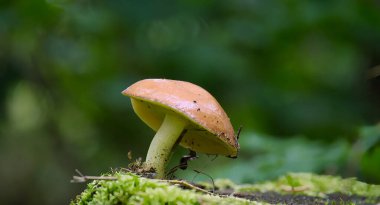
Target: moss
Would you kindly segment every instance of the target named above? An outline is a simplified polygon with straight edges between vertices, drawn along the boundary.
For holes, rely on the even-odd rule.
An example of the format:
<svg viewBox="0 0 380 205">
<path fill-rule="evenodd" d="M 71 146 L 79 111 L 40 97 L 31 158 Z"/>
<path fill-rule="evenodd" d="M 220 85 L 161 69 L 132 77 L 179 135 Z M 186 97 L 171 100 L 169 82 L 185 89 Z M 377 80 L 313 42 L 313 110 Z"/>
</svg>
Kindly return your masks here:
<svg viewBox="0 0 380 205">
<path fill-rule="evenodd" d="M 184 190 L 176 185 L 172 185 L 166 182 L 140 177 L 131 173 L 116 173 L 114 176 L 118 179 L 116 180 L 96 180 L 88 184 L 88 186 L 75 200 L 71 202 L 72 205 L 77 204 L 149 204 L 214 204 L 230 204 L 234 205 L 247 204 L 266 204 L 264 203 L 258 203 L 233 197 L 221 197 L 213 195 L 196 192 L 193 190 Z"/>
<path fill-rule="evenodd" d="M 373 185 L 358 181 L 354 178 L 343 179 L 339 176 L 319 175 L 308 173 L 290 173 L 286 175 L 281 177 L 274 181 L 270 181 L 258 184 L 236 185 L 233 186 L 235 191 L 242 192 L 249 192 L 258 191 L 262 192 L 269 191 L 273 191 L 281 193 L 297 192 L 305 195 L 312 196 L 319 196 L 323 197 L 327 194 L 334 193 L 341 193 L 349 195 L 358 195 L 366 197 L 380 197 L 380 185 Z"/>
<path fill-rule="evenodd" d="M 82 192 L 71 204 L 227 204 L 237 205 L 244 204 L 268 204 L 264 202 L 256 202 L 230 196 L 224 197 L 198 192 L 194 190 L 185 189 L 164 180 L 149 179 L 130 173 L 122 173 L 120 172 L 113 175 L 116 180 L 96 180 L 88 184 L 87 189 Z M 297 201 L 297 196 L 310 196 L 309 198 L 304 197 L 306 201 L 313 199 L 312 197 L 322 197 L 314 200 L 319 200 L 323 199 L 330 200 L 332 195 L 339 193 L 349 196 L 355 195 L 365 197 L 365 201 L 379 201 L 380 193 L 380 185 L 372 185 L 361 182 L 353 178 L 343 179 L 337 176 L 317 175 L 309 173 L 290 173 L 275 180 L 257 184 L 248 184 L 238 185 L 227 179 L 219 179 L 215 180 L 215 188 L 209 183 L 199 183 L 209 190 L 216 189 L 220 193 L 234 193 L 242 196 L 246 193 L 255 196 L 260 196 L 259 192 L 270 196 L 279 197 L 283 196 L 292 198 Z M 257 197 L 252 197 L 253 200 L 261 200 Z M 348 198 L 345 202 L 349 203 L 352 199 Z M 342 195 L 337 195 L 339 199 Z"/>
</svg>

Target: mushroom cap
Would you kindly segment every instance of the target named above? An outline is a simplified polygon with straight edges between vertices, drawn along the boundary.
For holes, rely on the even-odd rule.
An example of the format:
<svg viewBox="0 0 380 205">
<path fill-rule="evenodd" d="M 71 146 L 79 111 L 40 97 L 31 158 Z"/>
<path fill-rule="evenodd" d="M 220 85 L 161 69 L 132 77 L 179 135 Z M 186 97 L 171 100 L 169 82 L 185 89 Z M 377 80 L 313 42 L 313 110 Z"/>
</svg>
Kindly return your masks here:
<svg viewBox="0 0 380 205">
<path fill-rule="evenodd" d="M 192 83 L 182 81 L 163 79 L 145 79 L 135 83 L 123 91 L 122 94 L 130 97 L 132 102 L 133 107 L 137 115 L 150 127 L 156 131 L 160 128 L 162 122 L 166 114 L 171 114 L 176 113 L 188 122 L 184 129 L 186 130 L 180 142 L 180 145 L 194 151 L 209 154 L 218 154 L 230 157 L 236 157 L 239 149 L 239 144 L 234 134 L 234 130 L 226 113 L 214 97 L 204 89 Z"/>
</svg>

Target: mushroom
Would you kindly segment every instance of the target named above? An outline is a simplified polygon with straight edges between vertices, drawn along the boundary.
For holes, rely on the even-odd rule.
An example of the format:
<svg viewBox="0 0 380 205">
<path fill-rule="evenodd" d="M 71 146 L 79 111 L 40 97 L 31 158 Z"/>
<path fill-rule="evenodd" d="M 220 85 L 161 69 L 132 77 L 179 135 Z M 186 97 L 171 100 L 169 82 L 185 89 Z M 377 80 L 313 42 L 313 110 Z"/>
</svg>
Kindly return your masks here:
<svg viewBox="0 0 380 205">
<path fill-rule="evenodd" d="M 194 84 L 182 81 L 163 79 L 145 79 L 135 83 L 123 91 L 122 94 L 130 97 L 133 108 L 136 114 L 151 128 L 156 131 L 156 133 L 150 145 L 144 165 L 144 168 L 148 170 L 154 169 L 156 173 L 156 178 L 164 178 L 166 165 L 171 155 L 173 148 L 178 144 L 193 151 L 208 154 L 224 155 L 233 158 L 237 157 L 239 146 L 238 142 L 234 134 L 234 130 L 227 115 L 214 97 L 202 88 Z"/>
</svg>

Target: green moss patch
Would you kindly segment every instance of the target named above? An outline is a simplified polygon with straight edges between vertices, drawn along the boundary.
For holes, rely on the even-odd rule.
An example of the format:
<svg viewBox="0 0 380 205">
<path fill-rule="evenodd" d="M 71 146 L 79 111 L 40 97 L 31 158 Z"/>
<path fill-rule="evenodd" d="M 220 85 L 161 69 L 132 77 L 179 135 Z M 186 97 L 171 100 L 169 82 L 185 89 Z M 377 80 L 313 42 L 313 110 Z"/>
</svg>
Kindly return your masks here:
<svg viewBox="0 0 380 205">
<path fill-rule="evenodd" d="M 257 184 L 253 184 L 237 185 L 228 180 L 216 180 L 215 183 L 219 189 L 219 193 L 223 194 L 233 191 L 233 196 L 239 197 L 251 200 L 271 203 L 272 204 L 322 204 L 376 204 L 380 203 L 380 185 L 374 185 L 368 184 L 358 181 L 354 178 L 343 179 L 339 176 L 317 175 L 309 173 L 290 173 L 275 180 Z M 210 184 L 204 184 L 204 186 L 210 187 Z"/>
<path fill-rule="evenodd" d="M 380 203 L 380 185 L 372 185 L 361 182 L 353 178 L 345 179 L 335 176 L 330 176 L 318 175 L 307 173 L 291 173 L 281 177 L 277 180 L 256 184 L 247 184 L 239 185 L 235 184 L 229 180 L 223 179 L 215 180 L 215 186 L 209 183 L 199 183 L 198 186 L 209 191 L 215 190 L 215 194 L 205 193 L 188 186 L 174 183 L 170 181 L 144 178 L 132 173 L 125 173 L 119 172 L 112 175 L 114 180 L 96 180 L 88 184 L 88 187 L 70 204 L 233 204 L 266 204 L 270 203 L 275 204 L 332 204 L 375 204 Z"/>
<path fill-rule="evenodd" d="M 234 185 L 234 189 L 239 192 L 247 192 L 258 191 L 262 192 L 269 191 L 273 191 L 284 194 L 289 193 L 301 193 L 308 196 L 318 196 L 323 197 L 327 194 L 337 193 L 341 193 L 347 195 L 358 195 L 371 198 L 372 197 L 380 197 L 380 185 L 373 185 L 358 181 L 354 178 L 350 178 L 344 179 L 338 176 L 321 175 L 317 175 L 309 173 L 290 173 L 274 181 L 270 181 L 258 184 Z"/>
<path fill-rule="evenodd" d="M 265 204 L 263 203 L 257 203 L 234 197 L 223 197 L 197 192 L 194 190 L 185 190 L 176 185 L 172 185 L 167 182 L 140 177 L 131 173 L 116 173 L 114 176 L 118 179 L 116 180 L 96 180 L 88 184 L 87 189 L 78 196 L 71 204 L 149 204 L 217 204 L 230 204 L 234 205 L 247 204 Z"/>
</svg>

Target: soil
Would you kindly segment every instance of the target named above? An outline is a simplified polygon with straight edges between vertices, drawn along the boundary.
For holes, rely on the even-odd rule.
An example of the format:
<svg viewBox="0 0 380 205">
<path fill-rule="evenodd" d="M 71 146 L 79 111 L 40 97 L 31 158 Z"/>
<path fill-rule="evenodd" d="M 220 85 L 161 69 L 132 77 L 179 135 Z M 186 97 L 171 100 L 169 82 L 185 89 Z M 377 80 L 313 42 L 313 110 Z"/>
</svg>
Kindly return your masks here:
<svg viewBox="0 0 380 205">
<path fill-rule="evenodd" d="M 356 195 L 348 195 L 340 193 L 336 193 L 328 194 L 325 198 L 319 197 L 308 196 L 300 194 L 282 194 L 275 192 L 264 192 L 242 193 L 233 193 L 231 189 L 230 191 L 217 192 L 219 194 L 224 195 L 228 195 L 232 194 L 233 196 L 250 200 L 254 201 L 265 202 L 273 204 L 286 204 L 293 205 L 297 204 L 310 205 L 315 205 L 338 204 L 348 204 L 369 205 L 375 205 L 380 203 L 380 197 L 372 198 Z"/>
</svg>

